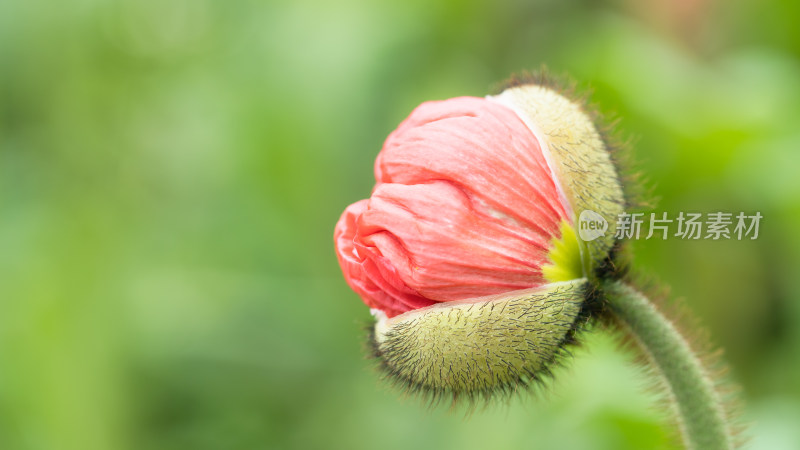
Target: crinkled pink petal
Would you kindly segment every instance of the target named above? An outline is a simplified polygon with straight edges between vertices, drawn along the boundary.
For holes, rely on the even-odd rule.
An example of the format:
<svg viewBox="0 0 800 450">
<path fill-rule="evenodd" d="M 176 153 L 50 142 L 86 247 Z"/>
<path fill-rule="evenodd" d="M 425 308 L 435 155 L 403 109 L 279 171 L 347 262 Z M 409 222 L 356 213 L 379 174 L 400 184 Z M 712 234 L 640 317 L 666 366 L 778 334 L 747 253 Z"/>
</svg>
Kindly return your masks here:
<svg viewBox="0 0 800 450">
<path fill-rule="evenodd" d="M 370 199 L 357 202 L 346 209 L 336 227 L 335 240 L 338 257 L 348 283 L 370 307 L 384 311 L 389 317 L 434 303 L 488 295 L 544 284 L 541 269 L 546 262 L 551 240 L 558 235 L 560 223 L 566 216 L 555 182 L 536 139 L 530 130 L 510 109 L 483 99 L 465 97 L 422 104 L 390 135 L 376 161 L 375 169 L 377 184 Z"/>
<path fill-rule="evenodd" d="M 365 303 L 371 308 L 380 309 L 391 317 L 406 311 L 430 305 L 436 302 L 424 298 L 403 285 L 395 275 L 395 284 L 391 282 L 393 269 L 389 260 L 378 255 L 378 258 L 370 258 L 360 255 L 355 248 L 354 242 L 357 232 L 357 221 L 361 214 L 366 210 L 369 200 L 362 200 L 351 205 L 345 210 L 336 226 L 334 236 L 338 259 L 346 280 L 352 289 L 359 294 Z"/>
<path fill-rule="evenodd" d="M 554 181 L 538 142 L 529 129 L 515 113 L 507 107 L 479 98 L 462 97 L 449 100 L 423 103 L 388 137 L 375 163 L 376 180 L 381 183 L 420 184 L 435 180 L 446 180 L 458 185 L 495 213 L 520 221 L 520 226 L 537 229 L 544 234 L 554 234 L 565 212 Z"/>
</svg>

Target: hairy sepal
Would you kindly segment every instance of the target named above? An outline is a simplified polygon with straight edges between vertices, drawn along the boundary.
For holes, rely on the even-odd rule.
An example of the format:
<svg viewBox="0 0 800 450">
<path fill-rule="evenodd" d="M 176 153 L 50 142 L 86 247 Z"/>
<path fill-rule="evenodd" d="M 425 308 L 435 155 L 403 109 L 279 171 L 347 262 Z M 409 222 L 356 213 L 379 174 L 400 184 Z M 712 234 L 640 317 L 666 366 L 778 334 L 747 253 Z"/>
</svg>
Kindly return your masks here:
<svg viewBox="0 0 800 450">
<path fill-rule="evenodd" d="M 375 353 L 390 380 L 412 392 L 457 398 L 487 397 L 494 393 L 515 391 L 550 374 L 548 368 L 563 351 L 563 347 L 572 341 L 575 329 L 583 320 L 585 300 L 590 291 L 589 282 L 584 278 L 487 297 L 442 303 L 411 311 L 388 319 L 380 311 L 375 311 L 377 320 L 372 338 Z"/>
</svg>

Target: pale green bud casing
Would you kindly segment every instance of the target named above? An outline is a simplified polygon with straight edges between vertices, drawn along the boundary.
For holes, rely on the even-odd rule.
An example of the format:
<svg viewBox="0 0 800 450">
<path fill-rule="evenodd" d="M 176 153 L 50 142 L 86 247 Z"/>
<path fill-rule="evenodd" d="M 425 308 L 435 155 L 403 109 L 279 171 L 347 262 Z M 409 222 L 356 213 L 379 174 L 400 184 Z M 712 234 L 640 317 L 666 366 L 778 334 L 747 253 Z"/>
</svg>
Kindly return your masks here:
<svg viewBox="0 0 800 450">
<path fill-rule="evenodd" d="M 374 344 L 377 355 L 392 380 L 413 391 L 418 390 L 434 394 L 451 393 L 455 395 L 513 390 L 518 386 L 540 379 L 565 343 L 572 338 L 571 332 L 582 311 L 582 305 L 589 289 L 586 279 L 577 279 L 514 292 L 503 295 L 443 303 L 411 311 L 389 319 L 379 316 L 374 332 Z"/>
</svg>

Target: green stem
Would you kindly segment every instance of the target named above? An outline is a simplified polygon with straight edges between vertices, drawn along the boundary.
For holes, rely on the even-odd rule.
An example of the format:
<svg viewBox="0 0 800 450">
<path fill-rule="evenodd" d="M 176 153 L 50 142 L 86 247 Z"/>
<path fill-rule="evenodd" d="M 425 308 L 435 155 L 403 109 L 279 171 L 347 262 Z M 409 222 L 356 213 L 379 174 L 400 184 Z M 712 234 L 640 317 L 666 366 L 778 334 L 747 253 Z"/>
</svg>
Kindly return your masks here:
<svg viewBox="0 0 800 450">
<path fill-rule="evenodd" d="M 672 402 L 676 410 L 686 448 L 702 450 L 729 449 L 734 447 L 731 430 L 725 416 L 720 397 L 702 362 L 692 350 L 686 340 L 675 327 L 642 293 L 619 281 L 609 281 L 605 287 L 612 316 L 623 331 L 631 336 L 666 382 Z"/>
</svg>

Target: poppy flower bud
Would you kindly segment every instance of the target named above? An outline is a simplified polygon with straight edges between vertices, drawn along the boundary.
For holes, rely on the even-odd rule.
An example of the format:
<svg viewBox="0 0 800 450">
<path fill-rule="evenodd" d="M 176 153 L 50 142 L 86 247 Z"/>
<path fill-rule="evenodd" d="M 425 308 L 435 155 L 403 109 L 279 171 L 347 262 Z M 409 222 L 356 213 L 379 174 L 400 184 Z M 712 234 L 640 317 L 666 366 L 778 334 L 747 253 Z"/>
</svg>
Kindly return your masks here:
<svg viewBox="0 0 800 450">
<path fill-rule="evenodd" d="M 614 230 L 590 242 L 579 241 L 575 230 L 579 213 L 591 209 L 611 223 L 623 207 L 622 189 L 607 150 L 592 122 L 580 106 L 546 87 L 522 84 L 486 98 L 463 97 L 421 104 L 387 139 L 375 163 L 376 184 L 370 198 L 348 206 L 337 224 L 334 237 L 338 258 L 348 284 L 372 310 L 377 319 L 373 344 L 383 366 L 395 380 L 410 388 L 436 393 L 470 394 L 512 389 L 539 377 L 572 337 L 576 324 L 585 313 L 584 301 L 590 291 L 595 269 L 609 256 Z"/>
</svg>

